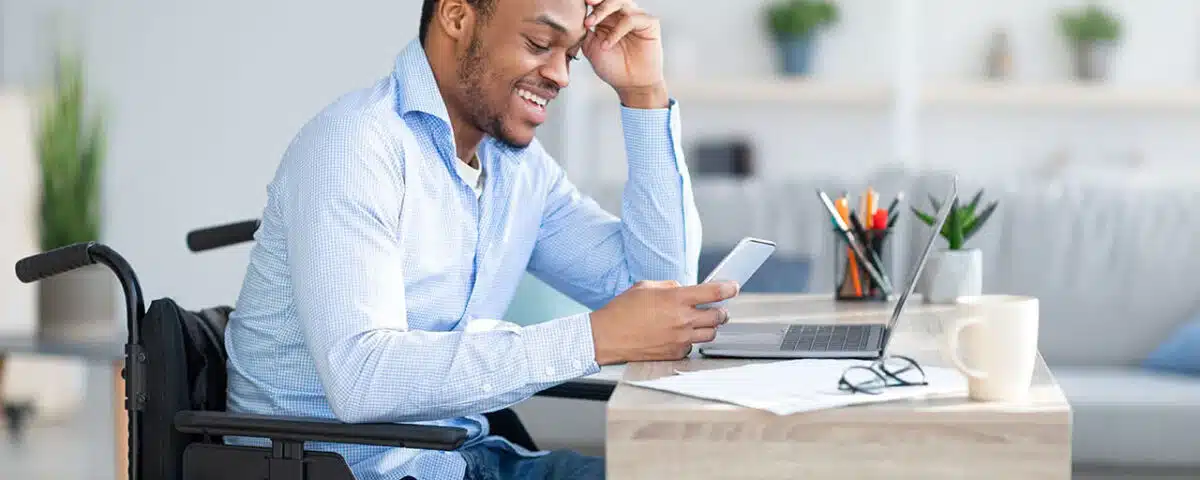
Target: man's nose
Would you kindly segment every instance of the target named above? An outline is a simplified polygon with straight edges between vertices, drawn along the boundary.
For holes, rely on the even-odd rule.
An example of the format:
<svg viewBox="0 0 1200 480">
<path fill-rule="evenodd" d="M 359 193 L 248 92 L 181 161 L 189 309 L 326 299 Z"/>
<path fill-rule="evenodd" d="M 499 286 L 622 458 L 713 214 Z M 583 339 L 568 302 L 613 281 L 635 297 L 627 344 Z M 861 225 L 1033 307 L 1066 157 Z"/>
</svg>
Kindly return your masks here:
<svg viewBox="0 0 1200 480">
<path fill-rule="evenodd" d="M 569 59 L 565 53 L 560 56 L 556 56 L 554 60 L 542 67 L 542 76 L 554 83 L 559 89 L 563 89 L 567 87 L 569 83 L 569 69 L 568 65 Z"/>
</svg>

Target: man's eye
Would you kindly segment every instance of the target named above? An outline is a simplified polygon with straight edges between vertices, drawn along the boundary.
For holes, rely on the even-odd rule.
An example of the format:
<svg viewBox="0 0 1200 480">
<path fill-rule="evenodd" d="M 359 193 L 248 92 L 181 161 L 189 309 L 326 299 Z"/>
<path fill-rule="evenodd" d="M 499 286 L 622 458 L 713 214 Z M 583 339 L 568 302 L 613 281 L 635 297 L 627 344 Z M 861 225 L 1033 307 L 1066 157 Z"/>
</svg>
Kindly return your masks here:
<svg viewBox="0 0 1200 480">
<path fill-rule="evenodd" d="M 549 51 L 551 49 L 547 46 L 543 46 L 534 42 L 530 41 L 528 43 L 532 50 L 538 53 L 544 53 Z"/>
</svg>

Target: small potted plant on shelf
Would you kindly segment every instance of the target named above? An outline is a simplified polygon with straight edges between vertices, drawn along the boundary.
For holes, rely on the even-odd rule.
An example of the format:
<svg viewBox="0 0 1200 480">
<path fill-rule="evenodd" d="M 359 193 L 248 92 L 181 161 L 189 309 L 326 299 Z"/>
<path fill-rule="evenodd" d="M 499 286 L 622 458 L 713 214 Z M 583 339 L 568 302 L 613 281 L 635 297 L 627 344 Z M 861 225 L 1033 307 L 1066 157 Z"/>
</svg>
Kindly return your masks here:
<svg viewBox="0 0 1200 480">
<path fill-rule="evenodd" d="M 1110 58 L 1113 49 L 1122 36 L 1121 22 L 1116 15 L 1099 6 L 1092 4 L 1081 8 L 1066 10 L 1060 13 L 1058 19 L 1059 29 L 1068 42 L 1072 57 L 1073 74 L 1076 79 L 1087 82 L 1102 80 L 1106 77 Z"/>
<path fill-rule="evenodd" d="M 778 0 L 767 8 L 767 22 L 777 48 L 784 74 L 792 76 L 805 76 L 810 73 L 813 53 L 816 48 L 816 38 L 821 28 L 836 23 L 839 18 L 839 9 L 833 2 L 820 0 Z"/>
<path fill-rule="evenodd" d="M 981 188 L 966 206 L 962 206 L 956 197 L 940 234 L 947 243 L 946 248 L 931 255 L 922 276 L 919 290 L 927 303 L 952 303 L 960 296 L 980 295 L 982 291 L 982 252 L 976 248 L 965 248 L 966 244 L 984 225 L 996 210 L 999 202 L 993 201 L 981 210 L 979 208 L 984 192 Z M 912 211 L 925 224 L 931 226 L 935 223 L 936 213 L 943 207 L 937 199 L 930 197 L 934 214 L 927 213 L 913 206 Z"/>
</svg>

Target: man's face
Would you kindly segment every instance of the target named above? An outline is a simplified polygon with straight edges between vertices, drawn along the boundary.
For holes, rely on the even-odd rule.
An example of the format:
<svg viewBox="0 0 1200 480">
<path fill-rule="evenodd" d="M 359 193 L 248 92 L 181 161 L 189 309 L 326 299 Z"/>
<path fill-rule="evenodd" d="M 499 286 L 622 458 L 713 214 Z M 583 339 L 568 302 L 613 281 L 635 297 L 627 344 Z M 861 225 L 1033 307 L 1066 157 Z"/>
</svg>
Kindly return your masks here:
<svg viewBox="0 0 1200 480">
<path fill-rule="evenodd" d="M 468 121 L 481 131 L 513 147 L 524 148 L 532 142 L 536 128 L 546 121 L 546 107 L 568 83 L 569 63 L 578 56 L 586 32 L 582 23 L 587 12 L 585 3 L 580 0 L 496 0 L 490 17 L 481 21 L 473 31 L 466 51 L 460 54 L 458 61 L 459 86 L 457 100 Z"/>
</svg>

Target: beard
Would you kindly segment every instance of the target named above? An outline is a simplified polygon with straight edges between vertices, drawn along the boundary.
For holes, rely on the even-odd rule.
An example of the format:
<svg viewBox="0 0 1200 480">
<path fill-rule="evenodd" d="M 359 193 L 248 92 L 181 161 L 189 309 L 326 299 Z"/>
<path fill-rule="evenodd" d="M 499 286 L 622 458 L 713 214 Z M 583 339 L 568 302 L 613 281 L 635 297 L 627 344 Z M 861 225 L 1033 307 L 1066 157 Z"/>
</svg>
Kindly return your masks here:
<svg viewBox="0 0 1200 480">
<path fill-rule="evenodd" d="M 510 132 L 506 131 L 501 112 L 489 104 L 484 86 L 485 80 L 490 76 L 487 66 L 487 56 L 483 50 L 480 40 L 480 33 L 477 28 L 465 53 L 459 60 L 458 70 L 460 83 L 463 87 L 462 106 L 467 121 L 480 131 L 496 139 L 509 149 L 522 149 L 528 146 L 528 142 L 517 142 Z"/>
</svg>

